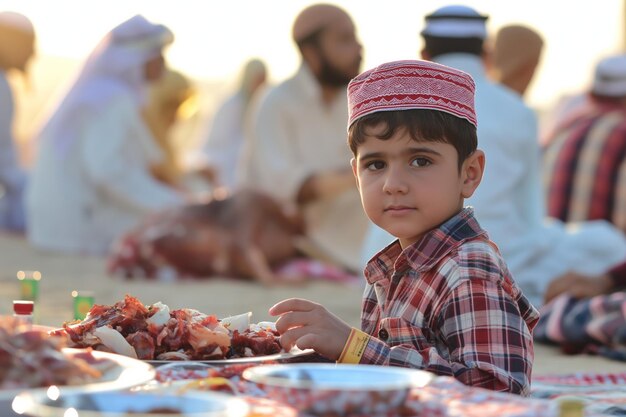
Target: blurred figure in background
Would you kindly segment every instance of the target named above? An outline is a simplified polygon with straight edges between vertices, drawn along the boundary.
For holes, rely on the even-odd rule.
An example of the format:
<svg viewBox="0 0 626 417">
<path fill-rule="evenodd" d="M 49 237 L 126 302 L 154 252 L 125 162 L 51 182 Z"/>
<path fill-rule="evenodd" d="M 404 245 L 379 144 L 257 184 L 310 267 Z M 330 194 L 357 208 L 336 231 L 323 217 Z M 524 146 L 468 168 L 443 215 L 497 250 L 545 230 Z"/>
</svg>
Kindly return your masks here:
<svg viewBox="0 0 626 417">
<path fill-rule="evenodd" d="M 189 80 L 181 73 L 170 69 L 166 69 L 161 79 L 151 85 L 149 90 L 148 99 L 142 111 L 144 119 L 157 144 L 164 155 L 164 160 L 152 166 L 152 171 L 155 177 L 164 183 L 177 188 L 183 188 L 182 182 L 185 174 L 183 163 L 183 150 L 172 136 L 172 129 L 177 122 L 188 117 L 191 112 L 192 103 L 196 93 L 195 89 Z"/>
<path fill-rule="evenodd" d="M 14 114 L 15 108 L 12 90 L 7 79 L 7 72 L 16 71 L 26 75 L 27 65 L 34 54 L 35 34 L 33 26 L 29 19 L 20 14 L 12 12 L 0 12 L 0 230 L 7 230 L 21 233 L 25 228 L 25 218 L 23 198 L 23 194 L 28 176 L 20 166 L 18 155 L 15 146 L 13 130 Z"/>
<path fill-rule="evenodd" d="M 539 63 L 544 43 L 540 34 L 528 27 L 520 25 L 509 25 L 501 28 L 496 35 L 493 53 L 494 79 L 501 84 L 513 90 L 523 97 L 534 76 Z"/>
<path fill-rule="evenodd" d="M 583 275 L 592 280 L 600 280 L 606 272 L 626 259 L 626 238 L 607 222 L 589 222 L 570 225 L 547 218 L 541 183 L 541 160 L 536 117 L 533 111 L 524 104 L 519 94 L 487 79 L 486 74 L 484 42 L 487 34 L 486 25 L 487 17 L 466 6 L 445 6 L 426 17 L 426 25 L 421 33 L 424 39 L 422 57 L 470 73 L 476 84 L 476 110 L 478 121 L 478 147 L 485 152 L 486 161 L 482 185 L 465 203 L 474 207 L 478 221 L 498 246 L 515 280 L 534 305 L 542 305 L 552 283 L 573 273 Z M 389 239 L 378 230 L 378 246 Z"/>
<path fill-rule="evenodd" d="M 544 179 L 549 215 L 567 222 L 578 222 L 590 220 L 604 220 L 610 222 L 626 234 L 626 54 L 604 58 L 597 66 L 592 86 L 584 105 L 577 107 L 562 115 L 551 135 L 544 140 Z M 571 274 L 555 283 L 549 289 L 549 298 L 566 291 L 577 298 L 598 295 L 619 288 L 626 288 L 626 263 L 595 280 L 576 274 Z"/>
<path fill-rule="evenodd" d="M 541 161 L 536 117 L 533 111 L 525 105 L 518 94 L 491 82 L 485 77 L 484 44 L 487 17 L 468 7 L 449 5 L 426 17 L 426 26 L 422 32 L 425 43 L 422 57 L 468 72 L 476 82 L 476 110 L 478 118 L 479 147 L 486 153 L 486 165 L 482 186 L 467 203 L 474 206 L 478 220 L 499 247 L 516 281 L 534 304 L 541 305 L 548 294 L 548 289 L 552 282 L 573 273 L 584 275 L 593 280 L 599 279 L 610 269 L 626 259 L 626 239 L 607 222 L 579 223 L 572 227 L 557 221 L 547 221 L 541 182 Z"/>
<path fill-rule="evenodd" d="M 213 118 L 210 130 L 203 150 L 207 162 L 216 172 L 216 183 L 230 191 L 234 189 L 236 180 L 237 170 L 239 165 L 244 144 L 244 128 L 248 114 L 248 110 L 255 94 L 265 86 L 267 78 L 267 70 L 265 64 L 260 59 L 252 59 L 246 63 L 243 69 L 237 91 L 225 101 L 218 109 Z"/>
<path fill-rule="evenodd" d="M 29 189 L 27 203 L 30 241 L 37 247 L 70 252 L 105 254 L 113 240 L 126 230 L 134 226 L 145 216 L 158 210 L 182 204 L 182 195 L 153 177 L 150 167 L 164 160 L 163 153 L 156 144 L 140 114 L 147 95 L 147 86 L 161 77 L 164 70 L 163 48 L 173 41 L 173 34 L 166 26 L 153 24 L 138 14 L 111 30 L 91 54 L 74 84 L 41 131 L 39 138 L 39 152 Z"/>
<path fill-rule="evenodd" d="M 343 10 L 333 5 L 317 4 L 304 9 L 295 19 L 292 35 L 302 57 L 301 66 L 295 75 L 269 91 L 261 100 L 253 116 L 250 136 L 245 153 L 245 184 L 269 193 L 286 206 L 297 206 L 303 214 L 309 246 L 301 248 L 308 256 L 329 261 L 353 271 L 361 270 L 359 255 L 367 225 L 349 162 L 352 154 L 346 145 L 347 100 L 346 91 L 348 82 L 359 73 L 362 47 L 357 39 L 352 18 Z"/>
</svg>

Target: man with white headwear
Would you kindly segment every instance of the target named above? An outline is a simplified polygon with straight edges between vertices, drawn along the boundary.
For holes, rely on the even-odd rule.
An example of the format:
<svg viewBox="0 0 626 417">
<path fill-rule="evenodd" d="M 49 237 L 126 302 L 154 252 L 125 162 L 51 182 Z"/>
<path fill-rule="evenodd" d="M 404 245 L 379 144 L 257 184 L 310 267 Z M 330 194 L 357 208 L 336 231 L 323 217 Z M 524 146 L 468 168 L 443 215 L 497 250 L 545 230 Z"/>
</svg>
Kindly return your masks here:
<svg viewBox="0 0 626 417">
<path fill-rule="evenodd" d="M 161 161 L 163 156 L 149 132 L 141 116 L 140 110 L 145 99 L 148 83 L 160 78 L 164 69 L 163 48 L 174 40 L 169 28 L 152 23 L 138 15 L 122 23 L 110 31 L 91 54 L 72 87 L 41 131 L 39 138 L 39 153 L 28 192 L 27 204 L 29 225 L 28 236 L 33 245 L 44 249 L 97 254 L 105 253 L 114 239 L 137 223 L 144 216 L 156 211 L 183 203 L 183 197 L 167 186 L 153 178 L 150 171 L 151 166 Z"/>
<path fill-rule="evenodd" d="M 606 221 L 585 222 L 570 225 L 547 219 L 541 183 L 541 166 L 536 115 L 523 102 L 519 94 L 487 79 L 484 61 L 485 55 L 484 42 L 487 35 L 486 22 L 489 18 L 466 6 L 445 6 L 426 17 L 426 25 L 421 34 L 424 40 L 422 58 L 462 70 L 474 78 L 476 85 L 476 110 L 478 121 L 478 145 L 486 154 L 486 164 L 481 187 L 466 203 L 472 206 L 481 225 L 500 249 L 513 276 L 529 299 L 536 305 L 541 305 L 550 283 L 574 273 L 585 276 L 592 280 L 601 280 L 606 272 L 626 260 L 626 238 Z M 380 246 L 387 239 L 381 231 L 374 229 L 367 240 Z"/>
<path fill-rule="evenodd" d="M 309 245 L 304 249 L 309 255 L 327 260 L 353 271 L 360 271 L 360 251 L 367 225 L 349 163 L 352 154 L 346 145 L 345 123 L 348 117 L 346 88 L 350 80 L 359 73 L 362 47 L 356 37 L 354 24 L 348 14 L 337 6 L 326 4 L 317 4 L 304 9 L 295 19 L 292 36 L 302 56 L 302 64 L 295 75 L 269 91 L 261 100 L 252 117 L 251 135 L 245 150 L 245 184 L 267 192 L 286 205 L 296 205 L 303 212 Z"/>
<path fill-rule="evenodd" d="M 626 54 L 604 58 L 596 67 L 592 87 L 583 105 L 563 115 L 550 135 L 544 140 L 544 181 L 547 198 L 548 214 L 563 221 L 576 222 L 601 219 L 611 222 L 626 235 Z M 591 296 L 611 291 L 616 287 L 626 288 L 626 263 L 619 267 L 615 268 L 599 280 L 590 281 L 587 277 L 572 274 L 552 284 L 548 290 L 549 298 L 566 289 L 580 296 Z"/>
<path fill-rule="evenodd" d="M 35 32 L 32 24 L 29 19 L 20 14 L 12 12 L 0 12 L 0 230 L 23 231 L 25 227 L 25 219 L 23 199 L 23 193 L 28 176 L 20 166 L 15 146 L 13 133 L 14 111 L 14 103 L 12 91 L 7 79 L 7 73 L 13 71 L 26 73 L 28 63 L 34 53 Z"/>
</svg>

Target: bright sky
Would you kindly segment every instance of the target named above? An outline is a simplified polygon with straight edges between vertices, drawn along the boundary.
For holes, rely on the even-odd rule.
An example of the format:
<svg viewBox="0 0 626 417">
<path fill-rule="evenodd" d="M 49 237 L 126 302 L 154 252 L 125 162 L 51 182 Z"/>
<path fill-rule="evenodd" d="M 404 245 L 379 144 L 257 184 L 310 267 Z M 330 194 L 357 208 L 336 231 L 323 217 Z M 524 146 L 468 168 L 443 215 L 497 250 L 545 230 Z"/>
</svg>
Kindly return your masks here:
<svg viewBox="0 0 626 417">
<path fill-rule="evenodd" d="M 137 13 L 144 14 L 148 19 L 168 25 L 176 35 L 176 40 L 168 53 L 169 64 L 195 78 L 211 80 L 222 79 L 232 80 L 245 60 L 253 56 L 260 57 L 268 64 L 272 81 L 278 81 L 288 76 L 297 68 L 299 58 L 290 38 L 290 29 L 294 17 L 302 8 L 316 2 L 308 0 L 243 0 L 221 1 L 199 0 L 0 0 L 0 10 L 15 10 L 30 17 L 38 32 L 39 53 L 43 56 L 60 56 L 81 61 L 105 33 L 115 25 Z M 509 23 L 522 23 L 532 26 L 544 35 L 546 46 L 541 67 L 529 95 L 529 104 L 543 107 L 551 105 L 561 94 L 579 91 L 588 84 L 594 66 L 598 59 L 606 54 L 618 52 L 622 46 L 622 29 L 623 23 L 622 0 L 605 0 L 590 2 L 576 2 L 569 0 L 536 0 L 514 1 L 492 0 L 471 0 L 464 3 L 490 15 L 488 23 L 490 32 L 495 34 L 498 28 Z M 354 17 L 364 49 L 364 70 L 387 60 L 417 58 L 421 44 L 418 34 L 422 26 L 423 16 L 437 8 L 455 2 L 436 0 L 389 0 L 384 2 L 356 0 L 330 0 L 346 9 Z"/>
</svg>

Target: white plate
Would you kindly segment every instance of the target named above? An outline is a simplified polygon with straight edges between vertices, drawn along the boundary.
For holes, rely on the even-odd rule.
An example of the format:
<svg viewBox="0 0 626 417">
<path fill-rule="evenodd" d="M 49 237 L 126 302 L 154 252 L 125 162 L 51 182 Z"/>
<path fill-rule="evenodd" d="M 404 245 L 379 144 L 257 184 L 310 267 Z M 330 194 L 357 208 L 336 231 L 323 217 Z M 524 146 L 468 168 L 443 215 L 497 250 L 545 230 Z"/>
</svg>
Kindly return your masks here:
<svg viewBox="0 0 626 417">
<path fill-rule="evenodd" d="M 424 386 L 432 380 L 433 374 L 425 371 L 391 366 L 332 364 L 308 363 L 301 364 L 271 365 L 260 366 L 246 369 L 243 374 L 243 378 L 258 384 L 288 388 L 346 391 L 381 391 L 405 389 Z"/>
<path fill-rule="evenodd" d="M 67 410 L 73 407 L 79 417 L 169 417 L 173 416 L 198 417 L 245 417 L 249 412 L 249 407 L 246 402 L 241 399 L 219 393 L 196 392 L 177 395 L 154 391 L 141 391 L 139 392 L 106 392 L 71 394 L 62 396 L 55 400 L 48 398 L 44 395 L 20 395 L 23 400 L 23 409 L 26 414 L 44 417 L 63 417 L 68 415 Z M 169 412 L 158 412 L 157 409 L 169 409 Z"/>
<path fill-rule="evenodd" d="M 369 415 L 384 414 L 399 407 L 404 404 L 411 388 L 423 387 L 433 378 L 433 374 L 425 371 L 389 366 L 330 364 L 301 364 L 256 366 L 246 369 L 243 373 L 243 378 L 261 386 L 268 398 L 286 403 L 308 415 L 344 415 L 348 414 Z"/>
<path fill-rule="evenodd" d="M 101 379 L 91 383 L 73 386 L 58 386 L 60 395 L 79 393 L 101 392 L 125 389 L 146 383 L 154 379 L 156 373 L 153 366 L 143 361 L 111 353 L 96 351 L 92 351 L 93 356 L 98 359 L 107 359 L 114 362 L 116 365 L 105 372 Z M 17 395 L 23 392 L 27 392 L 35 394 L 47 393 L 48 387 L 41 388 L 0 390 L 0 400 L 11 400 Z M 69 354 L 82 351 L 80 349 L 66 348 L 62 350 Z"/>
<path fill-rule="evenodd" d="M 314 350 L 310 349 L 298 350 L 268 355 L 249 357 L 213 360 L 192 360 L 186 361 L 182 360 L 178 361 L 174 360 L 147 360 L 147 362 L 155 366 L 176 363 L 186 364 L 189 363 L 202 363 L 212 365 L 229 365 L 251 363 L 261 363 L 267 361 L 288 362 L 291 360 L 314 354 Z"/>
</svg>

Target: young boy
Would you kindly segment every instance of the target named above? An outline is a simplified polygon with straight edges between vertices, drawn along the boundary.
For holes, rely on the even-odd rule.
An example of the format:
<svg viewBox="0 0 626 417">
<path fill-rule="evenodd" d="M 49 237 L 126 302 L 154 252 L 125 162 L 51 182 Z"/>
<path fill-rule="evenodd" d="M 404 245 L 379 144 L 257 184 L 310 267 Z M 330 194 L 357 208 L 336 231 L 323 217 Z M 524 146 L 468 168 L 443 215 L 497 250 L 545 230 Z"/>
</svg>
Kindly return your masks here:
<svg viewBox="0 0 626 417">
<path fill-rule="evenodd" d="M 284 347 L 311 348 L 337 362 L 402 366 L 428 370 L 440 375 L 450 375 L 468 385 L 528 395 L 533 355 L 532 330 L 538 320 L 538 313 L 516 286 L 498 250 L 475 219 L 471 208 L 463 208 L 464 199 L 471 196 L 481 181 L 485 160 L 483 152 L 477 149 L 476 120 L 474 109 L 474 81 L 465 73 L 439 64 L 423 61 L 400 61 L 384 64 L 353 79 L 348 88 L 350 114 L 348 140 L 354 155 L 352 165 L 366 214 L 377 225 L 398 238 L 374 257 L 365 268 L 366 287 L 361 316 L 362 331 L 352 328 L 318 304 L 302 299 L 285 300 L 270 308 L 270 314 L 278 316 L 277 327 Z"/>
</svg>

